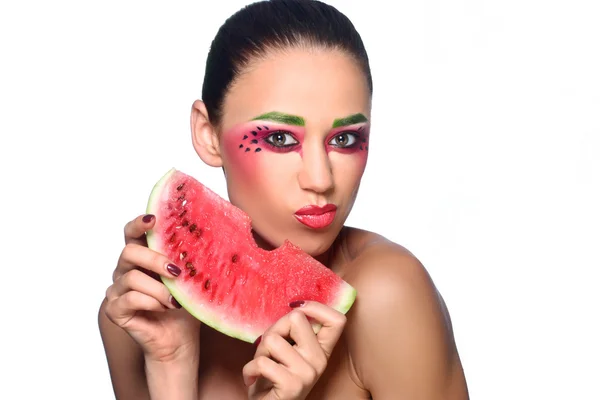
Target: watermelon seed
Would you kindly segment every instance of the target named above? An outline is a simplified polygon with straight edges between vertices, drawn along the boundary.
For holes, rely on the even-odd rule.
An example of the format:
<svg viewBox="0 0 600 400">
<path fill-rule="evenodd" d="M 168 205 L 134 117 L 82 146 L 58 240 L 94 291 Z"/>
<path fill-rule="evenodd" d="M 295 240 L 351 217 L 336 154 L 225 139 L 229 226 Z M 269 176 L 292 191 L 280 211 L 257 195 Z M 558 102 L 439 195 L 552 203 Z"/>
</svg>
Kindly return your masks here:
<svg viewBox="0 0 600 400">
<path fill-rule="evenodd" d="M 176 189 L 178 191 L 179 191 L 184 187 L 185 183 L 183 183 L 179 185 Z"/>
<path fill-rule="evenodd" d="M 189 225 L 189 221 L 185 220 L 184 220 L 182 224 L 182 226 L 188 226 Z"/>
<path fill-rule="evenodd" d="M 249 137 L 246 135 L 244 135 L 243 140 L 247 139 Z"/>
<path fill-rule="evenodd" d="M 366 140 L 367 139 L 363 138 L 361 139 L 364 144 L 366 141 Z"/>
<path fill-rule="evenodd" d="M 238 255 L 236 254 L 235 253 L 232 257 L 232 262 L 235 263 L 238 261 Z"/>
<path fill-rule="evenodd" d="M 187 252 L 183 251 L 185 252 L 180 253 L 180 260 L 182 260 L 187 256 Z"/>
<path fill-rule="evenodd" d="M 210 279 L 207 279 L 204 285 L 205 290 L 206 289 L 209 289 L 210 285 Z"/>
<path fill-rule="evenodd" d="M 267 130 L 270 129 L 266 126 L 263 127 Z"/>
<path fill-rule="evenodd" d="M 185 206 L 187 204 L 187 200 L 185 200 L 182 202 L 182 206 Z"/>
<path fill-rule="evenodd" d="M 248 148 L 246 148 L 245 151 L 246 152 L 250 151 L 250 149 Z"/>
<path fill-rule="evenodd" d="M 187 212 L 187 210 L 183 210 L 179 215 L 180 218 L 184 216 Z"/>
<path fill-rule="evenodd" d="M 263 149 L 260 148 L 257 148 L 256 147 L 255 152 L 259 152 Z"/>
<path fill-rule="evenodd" d="M 239 147 L 240 149 L 243 148 L 243 144 L 240 144 Z"/>
<path fill-rule="evenodd" d="M 362 144 L 360 147 L 360 150 L 363 150 Z"/>
<path fill-rule="evenodd" d="M 169 241 L 169 242 L 173 243 L 175 240 L 176 234 L 174 233 L 170 236 Z"/>
<path fill-rule="evenodd" d="M 192 263 L 191 262 L 187 262 L 185 265 L 186 268 L 194 270 L 192 269 L 195 269 Z"/>
<path fill-rule="evenodd" d="M 185 199 L 185 195 L 180 195 L 182 196 L 179 196 L 177 200 L 180 200 L 178 201 L 183 200 Z"/>
<path fill-rule="evenodd" d="M 258 140 L 254 139 L 252 140 L 251 141 L 252 144 L 257 144 L 258 142 Z"/>
<path fill-rule="evenodd" d="M 196 270 L 194 269 L 193 268 L 190 272 L 190 277 L 194 277 L 196 274 Z"/>
<path fill-rule="evenodd" d="M 257 132 L 256 131 L 252 131 L 252 133 L 255 137 L 257 134 Z"/>
<path fill-rule="evenodd" d="M 197 227 L 196 224 L 192 224 L 189 228 L 190 233 L 191 232 L 194 232 L 195 231 Z"/>
<path fill-rule="evenodd" d="M 263 129 L 259 126 L 257 126 L 257 128 L 259 131 Z"/>
</svg>

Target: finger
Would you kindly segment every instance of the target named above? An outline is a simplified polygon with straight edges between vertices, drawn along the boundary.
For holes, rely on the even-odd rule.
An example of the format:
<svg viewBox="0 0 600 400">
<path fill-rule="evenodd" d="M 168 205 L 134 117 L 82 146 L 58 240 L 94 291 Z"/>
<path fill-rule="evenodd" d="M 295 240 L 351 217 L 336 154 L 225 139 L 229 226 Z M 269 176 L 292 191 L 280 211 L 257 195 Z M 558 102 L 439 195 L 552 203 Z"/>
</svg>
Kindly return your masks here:
<svg viewBox="0 0 600 400">
<path fill-rule="evenodd" d="M 284 337 L 274 331 L 269 331 L 262 336 L 260 343 L 256 350 L 254 358 L 263 356 L 274 360 L 289 368 L 292 368 L 297 365 L 302 364 L 307 362 L 302 357 Z"/>
<path fill-rule="evenodd" d="M 134 291 L 130 291 L 112 301 L 107 302 L 106 313 L 109 319 L 117 325 L 122 327 L 139 311 L 152 311 L 163 312 L 167 310 L 159 301 L 152 297 L 142 293 Z"/>
<path fill-rule="evenodd" d="M 139 216 L 126 224 L 124 229 L 125 243 L 132 243 L 140 245 L 147 246 L 146 236 L 145 235 L 146 231 L 151 229 L 154 225 L 156 221 L 155 215 L 149 214 L 145 214 Z"/>
<path fill-rule="evenodd" d="M 328 358 L 330 357 L 336 344 L 340 337 L 346 323 L 346 316 L 342 313 L 330 307 L 314 301 L 299 302 L 295 310 L 300 311 L 308 317 L 312 318 L 322 325 L 317 335 L 317 340 Z"/>
<path fill-rule="evenodd" d="M 181 272 L 180 268 L 163 255 L 148 248 L 137 244 L 130 243 L 125 246 L 119 258 L 118 264 L 113 276 L 114 282 L 129 271 L 135 268 L 140 267 L 152 273 L 153 272 L 160 275 L 171 278 L 178 276 Z"/>
<path fill-rule="evenodd" d="M 265 332 L 265 336 L 269 332 L 274 332 L 284 337 L 291 339 L 297 348 L 298 347 L 304 349 L 303 356 L 307 349 L 309 352 L 316 352 L 321 349 L 313 329 L 305 314 L 300 311 L 292 310 L 278 321 Z"/>
<path fill-rule="evenodd" d="M 275 361 L 263 356 L 253 359 L 243 367 L 243 379 L 246 386 L 251 386 L 258 378 L 263 377 L 272 382 L 274 386 L 285 387 L 285 383 L 293 380 L 293 378 L 289 371 Z"/>
<path fill-rule="evenodd" d="M 305 321 L 306 325 L 307 334 L 312 336 L 312 341 L 309 345 L 299 346 L 295 345 L 293 346 L 283 337 L 271 331 L 263 335 L 262 339 L 256 351 L 255 358 L 266 357 L 278 362 L 294 375 L 300 379 L 304 386 L 311 387 L 322 373 L 327 365 L 327 360 L 316 339 L 315 335 L 305 317 L 302 313 L 296 313 Z"/>
<path fill-rule="evenodd" d="M 143 272 L 135 269 L 126 273 L 109 288 L 106 295 L 108 301 L 114 300 L 119 297 L 130 291 L 136 291 L 147 295 L 156 299 L 166 307 L 171 308 L 178 308 L 174 302 L 170 293 L 164 284 L 155 280 Z"/>
<path fill-rule="evenodd" d="M 327 365 L 328 358 L 321 346 L 305 314 L 297 310 L 293 310 L 280 319 L 263 334 L 255 356 L 262 356 L 273 357 L 277 360 L 284 363 L 295 374 L 301 377 L 303 382 L 307 384 L 311 382 L 323 373 Z M 287 344 L 287 348 L 292 350 L 298 355 L 295 357 L 291 356 L 281 342 L 277 338 L 278 337 Z M 289 338 L 296 343 L 292 346 L 283 338 Z"/>
</svg>

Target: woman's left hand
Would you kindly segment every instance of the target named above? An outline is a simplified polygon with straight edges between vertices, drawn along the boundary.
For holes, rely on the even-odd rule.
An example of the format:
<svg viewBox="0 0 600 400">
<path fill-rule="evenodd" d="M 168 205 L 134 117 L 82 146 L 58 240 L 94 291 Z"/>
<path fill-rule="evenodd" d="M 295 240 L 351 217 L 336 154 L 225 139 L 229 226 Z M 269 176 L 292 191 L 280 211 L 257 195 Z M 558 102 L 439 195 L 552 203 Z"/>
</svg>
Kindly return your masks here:
<svg viewBox="0 0 600 400">
<path fill-rule="evenodd" d="M 249 388 L 249 400 L 296 400 L 305 399 L 324 371 L 335 346 L 340 337 L 346 322 L 346 316 L 338 311 L 317 302 L 307 301 L 305 302 L 295 302 L 289 305 L 295 309 L 283 317 L 264 333 L 259 343 L 253 360 L 244 366 L 243 371 L 244 381 Z M 316 336 L 307 317 L 323 325 Z M 289 339 L 294 342 L 290 345 Z"/>
</svg>

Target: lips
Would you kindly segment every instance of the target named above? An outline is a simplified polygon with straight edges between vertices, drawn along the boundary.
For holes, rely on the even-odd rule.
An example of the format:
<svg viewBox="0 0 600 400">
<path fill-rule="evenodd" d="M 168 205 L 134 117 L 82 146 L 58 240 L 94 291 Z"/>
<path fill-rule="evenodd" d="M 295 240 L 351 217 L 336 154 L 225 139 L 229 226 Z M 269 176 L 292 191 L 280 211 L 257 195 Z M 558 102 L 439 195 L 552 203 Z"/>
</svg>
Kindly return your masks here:
<svg viewBox="0 0 600 400">
<path fill-rule="evenodd" d="M 306 206 L 296 211 L 294 215 L 298 221 L 307 226 L 314 229 L 318 229 L 323 228 L 331 224 L 334 220 L 337 208 L 334 204 L 328 204 L 322 207 L 312 205 Z"/>
</svg>

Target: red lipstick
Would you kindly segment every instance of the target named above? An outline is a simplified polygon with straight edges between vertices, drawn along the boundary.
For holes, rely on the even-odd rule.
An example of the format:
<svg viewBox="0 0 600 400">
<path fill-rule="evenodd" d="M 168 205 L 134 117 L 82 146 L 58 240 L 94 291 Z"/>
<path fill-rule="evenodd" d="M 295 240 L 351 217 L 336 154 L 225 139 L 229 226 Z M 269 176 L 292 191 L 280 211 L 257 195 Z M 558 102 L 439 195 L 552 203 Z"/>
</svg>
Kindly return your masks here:
<svg viewBox="0 0 600 400">
<path fill-rule="evenodd" d="M 298 221 L 307 226 L 314 229 L 318 229 L 323 228 L 331 224 L 334 220 L 337 208 L 334 204 L 328 204 L 322 207 L 314 205 L 305 206 L 296 211 L 294 215 Z"/>
</svg>

